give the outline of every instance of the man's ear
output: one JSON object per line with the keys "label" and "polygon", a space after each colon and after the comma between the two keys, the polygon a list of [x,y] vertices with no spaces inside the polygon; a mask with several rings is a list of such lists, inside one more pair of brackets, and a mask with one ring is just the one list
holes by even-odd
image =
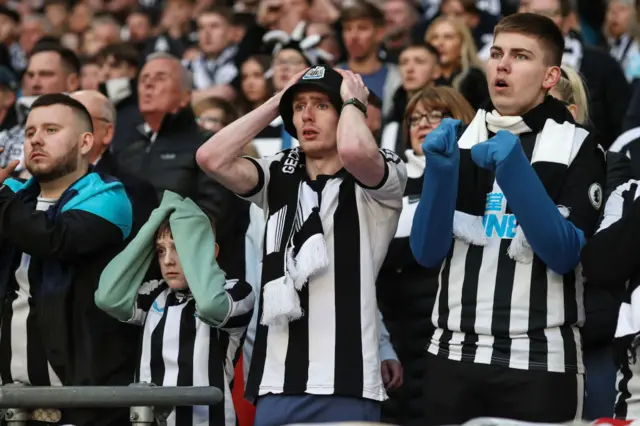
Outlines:
{"label": "man's ear", "polygon": [[545,78],[543,82],[543,88],[548,91],[556,85],[559,80],[561,76],[561,70],[559,66],[551,66],[547,71]]}
{"label": "man's ear", "polygon": [[219,247],[218,243],[215,243],[215,258],[217,259],[219,252]]}
{"label": "man's ear", "polygon": [[92,133],[88,132],[84,132],[81,136],[80,147],[80,151],[83,156],[87,155],[91,150],[94,144],[94,137]]}
{"label": "man's ear", "polygon": [[72,73],[67,76],[67,88],[69,93],[75,92],[79,89],[80,83],[79,77],[77,73]]}

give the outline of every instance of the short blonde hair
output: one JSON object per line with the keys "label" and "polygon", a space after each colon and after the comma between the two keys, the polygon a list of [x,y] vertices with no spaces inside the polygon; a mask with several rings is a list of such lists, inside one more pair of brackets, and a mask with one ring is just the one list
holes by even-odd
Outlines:
{"label": "short blonde hair", "polygon": [[584,124],[587,122],[589,115],[588,98],[587,93],[582,76],[575,70],[568,66],[564,65],[561,67],[562,75],[552,90],[557,94],[560,100],[567,103],[576,105],[578,110],[576,120],[580,124]]}

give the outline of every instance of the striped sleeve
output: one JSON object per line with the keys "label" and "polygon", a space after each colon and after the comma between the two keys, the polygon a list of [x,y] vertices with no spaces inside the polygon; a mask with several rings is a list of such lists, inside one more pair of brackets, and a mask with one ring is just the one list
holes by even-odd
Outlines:
{"label": "striped sleeve", "polygon": [[584,276],[592,284],[617,284],[625,282],[640,270],[637,254],[640,249],[640,203],[637,199],[640,194],[639,181],[631,180],[614,190],[606,203],[602,220],[596,235],[590,238],[582,251],[581,256]]}
{"label": "striped sleeve", "polygon": [[217,328],[223,329],[231,333],[244,333],[252,317],[254,308],[255,298],[251,285],[244,281],[234,279],[225,281],[225,290],[229,299],[230,308],[226,320],[220,324]]}
{"label": "striped sleeve", "polygon": [[168,285],[162,280],[147,280],[138,289],[134,306],[133,315],[126,322],[135,325],[144,325],[147,315],[153,304],[160,294],[166,291],[170,291]]}
{"label": "striped sleeve", "polygon": [[634,201],[640,194],[639,181],[631,180],[619,186],[618,186],[608,199],[606,203],[603,217],[597,232],[600,232],[608,228],[614,223],[618,221],[624,216],[629,214]]}

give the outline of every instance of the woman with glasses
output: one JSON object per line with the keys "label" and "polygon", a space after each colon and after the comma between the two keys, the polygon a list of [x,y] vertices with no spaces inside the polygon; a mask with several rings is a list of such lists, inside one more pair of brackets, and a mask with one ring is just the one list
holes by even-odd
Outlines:
{"label": "woman with glasses", "polygon": [[408,178],[403,201],[403,208],[395,237],[391,243],[377,282],[379,307],[392,338],[392,343],[404,368],[404,385],[395,393],[391,393],[391,402],[385,408],[385,418],[390,417],[398,424],[419,424],[423,417],[422,398],[422,381],[424,366],[424,350],[434,329],[430,320],[438,287],[436,270],[428,270],[418,264],[410,249],[409,240],[413,219],[422,189],[425,160],[421,147],[426,136],[438,126],[443,118],[449,117],[461,120],[465,125],[470,123],[476,113],[460,93],[450,87],[428,87],[417,93],[409,101],[406,109],[404,124]]}

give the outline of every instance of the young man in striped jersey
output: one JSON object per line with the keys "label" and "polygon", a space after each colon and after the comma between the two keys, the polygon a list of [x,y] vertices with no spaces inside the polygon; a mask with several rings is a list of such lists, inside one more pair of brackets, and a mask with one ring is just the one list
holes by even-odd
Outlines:
{"label": "young man in striped jersey", "polygon": [[411,234],[411,248],[418,261],[426,267],[441,267],[439,290],[432,317],[436,330],[427,349],[425,380],[425,408],[429,425],[458,424],[475,417],[489,416],[540,422],[565,422],[582,416],[584,370],[579,326],[584,322],[583,285],[579,262],[580,250],[594,229],[601,204],[605,167],[603,151],[589,132],[576,124],[565,105],[547,94],[560,78],[564,39],[551,19],[534,14],[516,14],[505,18],[496,26],[487,73],[491,99],[466,129],[460,129],[460,121],[447,119],[425,139],[423,147],[426,157],[425,181]]}
{"label": "young man in striped jersey", "polygon": [[[259,319],[246,389],[247,398],[257,402],[256,426],[333,421],[377,421],[380,417],[380,402],[386,399],[379,352],[379,327],[375,281],[389,244],[396,231],[407,176],[404,164],[395,154],[378,148],[365,119],[368,91],[360,77],[349,71],[337,71],[325,66],[318,66],[301,72],[290,81],[287,87],[260,107],[220,131],[199,149],[197,159],[201,167],[230,189],[255,203],[262,209],[266,218]],[[286,131],[300,141],[300,147],[286,150],[274,156],[258,159],[241,157],[243,147],[279,115],[283,118]]]}
{"label": "young man in striped jersey", "polygon": [[[251,286],[246,282],[227,278],[215,260],[219,249],[215,239],[213,220],[188,198],[166,191],[161,204],[129,245],[104,269],[95,299],[97,305],[118,320],[144,327],[137,380],[161,386],[215,386],[223,392],[224,400],[215,406],[175,407],[167,420],[169,426],[193,425],[202,426],[236,426],[236,417],[230,390],[234,374],[234,368],[245,332],[253,313],[254,297]],[[156,253],[163,280],[144,281],[149,272],[153,273],[152,262]]]}

